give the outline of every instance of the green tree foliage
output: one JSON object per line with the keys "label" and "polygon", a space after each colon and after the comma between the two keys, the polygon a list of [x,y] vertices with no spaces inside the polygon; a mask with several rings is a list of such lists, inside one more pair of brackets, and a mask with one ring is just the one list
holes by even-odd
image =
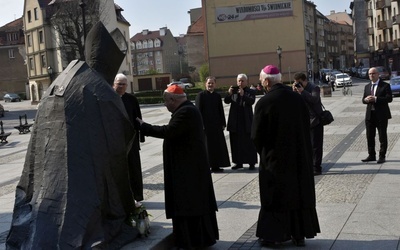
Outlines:
{"label": "green tree foliage", "polygon": [[203,82],[205,82],[205,80],[209,75],[209,67],[208,63],[206,63],[202,65],[201,66],[199,70],[200,81]]}

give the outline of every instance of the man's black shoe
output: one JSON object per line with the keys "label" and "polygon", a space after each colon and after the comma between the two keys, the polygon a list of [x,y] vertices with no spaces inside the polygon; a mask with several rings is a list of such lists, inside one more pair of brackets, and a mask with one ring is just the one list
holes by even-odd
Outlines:
{"label": "man's black shoe", "polygon": [[230,168],[233,170],[236,170],[244,167],[243,166],[242,164],[236,164]]}
{"label": "man's black shoe", "polygon": [[249,170],[255,170],[255,165],[254,164],[250,164],[249,166]]}
{"label": "man's black shoe", "polygon": [[385,157],[379,157],[378,161],[376,162],[379,164],[381,164],[385,162]]}
{"label": "man's black shoe", "polygon": [[219,168],[212,168],[211,171],[215,173],[219,173],[224,172],[224,169],[222,169],[218,167]]}
{"label": "man's black shoe", "polygon": [[321,170],[314,170],[314,176],[321,175],[322,174]]}
{"label": "man's black shoe", "polygon": [[376,161],[376,157],[374,156],[368,156],[367,158],[360,160],[363,162]]}

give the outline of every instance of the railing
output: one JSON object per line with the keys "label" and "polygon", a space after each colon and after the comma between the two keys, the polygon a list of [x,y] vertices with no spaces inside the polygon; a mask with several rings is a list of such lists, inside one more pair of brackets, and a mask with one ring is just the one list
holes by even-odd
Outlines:
{"label": "railing", "polygon": [[387,29],[392,27],[392,20],[385,20],[383,21],[379,21],[378,24],[378,29]]}
{"label": "railing", "polygon": [[391,7],[391,0],[377,0],[376,5],[376,9],[389,8]]}
{"label": "railing", "polygon": [[381,51],[382,50],[386,48],[387,47],[387,43],[385,42],[379,42],[378,47]]}
{"label": "railing", "polygon": [[368,28],[368,35],[374,35],[374,29],[375,28],[372,27]]}

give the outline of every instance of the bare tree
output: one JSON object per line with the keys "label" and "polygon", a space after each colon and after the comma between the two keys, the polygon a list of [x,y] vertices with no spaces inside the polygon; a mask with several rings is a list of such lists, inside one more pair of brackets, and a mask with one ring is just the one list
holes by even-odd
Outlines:
{"label": "bare tree", "polygon": [[[102,14],[100,1],[105,1],[103,0],[54,0],[49,3],[50,24],[58,34],[57,44],[62,54],[62,58],[68,63],[73,60],[78,58],[82,60],[85,58],[84,51],[84,27],[88,32],[94,24],[99,21]],[[83,22],[85,19],[85,25]]]}

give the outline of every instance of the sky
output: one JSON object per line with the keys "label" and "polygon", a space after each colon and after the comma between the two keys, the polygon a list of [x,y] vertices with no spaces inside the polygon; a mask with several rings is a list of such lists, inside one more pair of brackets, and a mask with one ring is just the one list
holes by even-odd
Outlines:
{"label": "sky", "polygon": [[[157,30],[162,27],[166,27],[171,30],[171,31],[174,36],[178,36],[181,34],[186,34],[188,26],[190,25],[190,17],[187,12],[191,9],[201,7],[201,0],[146,0],[142,1],[136,0],[115,0],[113,1],[124,9],[122,13],[124,17],[131,23],[130,32],[131,37],[145,29],[151,30]],[[23,11],[24,0],[0,0],[0,27],[18,18],[22,17]],[[337,12],[344,12],[345,10],[350,13],[350,0],[313,0],[320,12],[325,15],[329,15],[331,10],[335,10]],[[260,0],[259,2],[264,2],[264,0]],[[275,0],[279,2],[284,0]]]}

